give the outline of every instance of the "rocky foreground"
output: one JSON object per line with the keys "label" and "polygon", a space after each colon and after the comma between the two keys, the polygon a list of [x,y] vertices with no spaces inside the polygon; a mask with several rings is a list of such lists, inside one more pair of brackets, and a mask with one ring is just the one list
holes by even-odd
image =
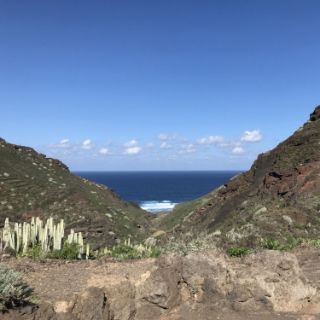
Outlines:
{"label": "rocky foreground", "polygon": [[27,283],[34,288],[38,307],[28,306],[1,316],[2,320],[90,320],[144,320],[157,319],[162,320],[227,319],[295,319],[308,320],[317,319],[320,312],[320,251],[315,248],[301,248],[291,253],[266,250],[251,254],[243,258],[230,258],[218,250],[212,250],[191,253],[185,256],[170,255],[157,259],[117,262],[110,260],[80,261],[76,262],[47,261],[43,263],[35,262],[29,259],[8,259],[5,263],[16,270],[22,272]]}

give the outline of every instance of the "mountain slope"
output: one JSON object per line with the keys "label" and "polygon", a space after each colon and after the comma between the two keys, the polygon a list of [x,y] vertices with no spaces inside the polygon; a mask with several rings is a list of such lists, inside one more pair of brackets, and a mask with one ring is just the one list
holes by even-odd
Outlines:
{"label": "mountain slope", "polygon": [[185,232],[196,234],[203,231],[216,234],[218,239],[224,244],[234,242],[250,245],[258,241],[262,238],[275,238],[282,239],[288,236],[314,238],[320,238],[320,106],[310,115],[310,120],[290,137],[271,151],[260,155],[249,171],[234,178],[224,185],[205,196],[192,202],[180,205],[170,214],[164,217],[160,223],[160,228],[170,231],[174,231],[179,234]]}
{"label": "mountain slope", "polygon": [[57,160],[48,158],[44,155],[38,153],[31,148],[10,144],[0,138],[0,228],[6,216],[12,221],[26,221],[32,216],[38,216],[44,218],[51,216],[56,219],[64,218],[68,228],[73,227],[82,232],[92,241],[100,244],[112,243],[118,238],[122,239],[130,237],[137,238],[143,237],[148,224],[149,214],[133,204],[124,201],[113,191],[105,187],[73,175],[64,164]]}

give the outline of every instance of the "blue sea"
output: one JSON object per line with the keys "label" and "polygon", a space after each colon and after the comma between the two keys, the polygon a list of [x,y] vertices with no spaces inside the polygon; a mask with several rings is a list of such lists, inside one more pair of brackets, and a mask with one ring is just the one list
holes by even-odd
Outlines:
{"label": "blue sea", "polygon": [[123,199],[137,203],[142,209],[152,212],[167,211],[171,211],[176,204],[195,199],[204,195],[228,181],[232,177],[240,173],[239,171],[160,171],[155,172],[145,171],[143,172],[76,172],[77,175],[98,183],[103,184],[117,192]]}

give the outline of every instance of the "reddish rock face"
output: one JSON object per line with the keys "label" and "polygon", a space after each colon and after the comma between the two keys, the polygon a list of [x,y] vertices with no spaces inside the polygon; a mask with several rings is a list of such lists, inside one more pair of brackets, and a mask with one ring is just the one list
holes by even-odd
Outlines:
{"label": "reddish rock face", "polygon": [[262,187],[260,191],[263,193],[269,193],[275,195],[283,196],[287,194],[294,195],[298,195],[303,192],[309,192],[318,191],[319,182],[318,184],[317,181],[320,182],[320,178],[317,171],[320,171],[320,162],[315,162],[313,163],[309,163],[285,172],[271,172],[266,175],[264,179]]}

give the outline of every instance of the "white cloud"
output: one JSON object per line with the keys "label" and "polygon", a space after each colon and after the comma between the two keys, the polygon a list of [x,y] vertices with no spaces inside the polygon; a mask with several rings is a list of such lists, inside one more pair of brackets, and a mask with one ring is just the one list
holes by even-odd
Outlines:
{"label": "white cloud", "polygon": [[65,144],[69,143],[69,139],[63,139],[58,143],[63,144]]}
{"label": "white cloud", "polygon": [[258,130],[255,130],[251,131],[245,131],[241,138],[241,141],[250,142],[258,142],[262,140],[262,135],[260,131]]}
{"label": "white cloud", "polygon": [[87,139],[83,141],[81,145],[81,148],[87,150],[88,150],[92,149],[93,145],[92,146],[92,141],[89,139]]}
{"label": "white cloud", "polygon": [[198,140],[198,143],[202,145],[218,145],[223,144],[225,140],[224,137],[220,136],[207,136],[209,137],[205,137]]}
{"label": "white cloud", "polygon": [[180,154],[187,153],[194,153],[196,150],[194,145],[192,144],[185,144],[187,145],[182,145],[180,150],[179,152]]}
{"label": "white cloud", "polygon": [[101,155],[105,155],[109,154],[109,150],[107,148],[101,147],[103,148],[100,148],[99,152]]}
{"label": "white cloud", "polygon": [[160,148],[163,149],[170,149],[171,147],[171,145],[170,145],[166,142],[165,141],[161,143]]}
{"label": "white cloud", "polygon": [[128,147],[133,147],[138,145],[138,141],[133,139],[124,144],[125,147],[130,148]]}
{"label": "white cloud", "polygon": [[124,154],[131,155],[135,155],[139,154],[142,150],[142,148],[138,146],[133,146],[135,147],[130,147],[126,149],[125,148]]}
{"label": "white cloud", "polygon": [[232,150],[232,153],[236,155],[239,155],[244,153],[244,149],[240,146],[236,146],[238,147],[234,147]]}
{"label": "white cloud", "polygon": [[174,134],[165,133],[161,133],[158,135],[158,139],[164,141],[172,140],[175,139],[176,135]]}
{"label": "white cloud", "polygon": [[67,148],[71,147],[70,142],[70,140],[68,139],[62,139],[56,146],[56,147],[63,148]]}

